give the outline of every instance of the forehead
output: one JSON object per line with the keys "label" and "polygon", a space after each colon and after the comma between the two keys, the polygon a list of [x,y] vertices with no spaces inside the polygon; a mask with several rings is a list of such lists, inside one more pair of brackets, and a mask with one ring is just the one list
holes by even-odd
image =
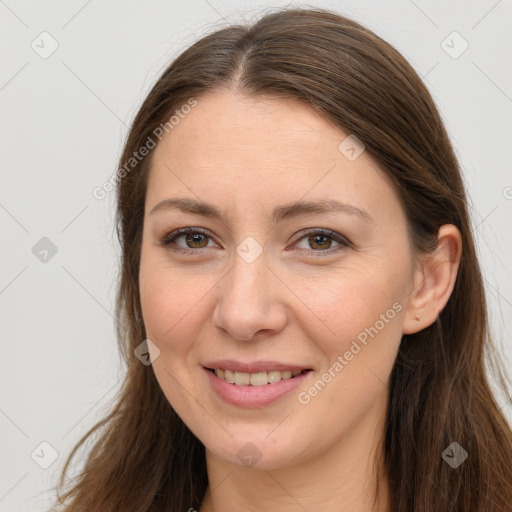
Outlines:
{"label": "forehead", "polygon": [[[328,139],[334,142],[346,135],[309,106],[298,100],[268,97],[253,97],[222,90],[208,93],[197,99],[197,105],[184,115],[165,138],[167,143],[161,144],[169,149],[183,149],[183,155],[200,163],[202,159],[209,160],[227,150],[234,156],[246,155],[250,157],[257,155],[259,162],[264,161],[266,152],[269,159],[288,152],[288,157],[292,158],[296,155],[306,156],[312,146]],[[265,152],[262,149],[273,150]]]}
{"label": "forehead", "polygon": [[163,199],[166,194],[179,195],[186,197],[215,197],[219,205],[224,200],[242,205],[276,205],[290,199],[336,199],[368,209],[376,210],[389,208],[391,203],[398,203],[398,199],[385,175],[373,158],[364,150],[357,158],[348,158],[345,146],[351,143],[351,135],[327,120],[311,107],[297,100],[265,97],[248,97],[228,91],[216,91],[197,98],[197,104],[163,137],[154,152],[148,185],[148,205]]}

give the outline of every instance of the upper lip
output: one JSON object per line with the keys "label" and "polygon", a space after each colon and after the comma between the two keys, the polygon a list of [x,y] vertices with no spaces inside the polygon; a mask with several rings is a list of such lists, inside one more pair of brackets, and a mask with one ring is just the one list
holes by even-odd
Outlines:
{"label": "upper lip", "polygon": [[255,373],[267,371],[305,370],[312,369],[307,366],[290,363],[283,363],[272,361],[256,361],[249,363],[232,360],[217,360],[219,361],[206,362],[203,366],[210,369],[221,369],[239,372],[240,373]]}

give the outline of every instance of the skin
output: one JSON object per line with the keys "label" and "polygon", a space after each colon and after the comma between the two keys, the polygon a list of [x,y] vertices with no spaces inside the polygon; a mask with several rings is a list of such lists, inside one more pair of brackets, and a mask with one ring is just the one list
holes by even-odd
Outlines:
{"label": "skin", "polygon": [[[377,483],[374,460],[381,447],[389,395],[388,383],[402,335],[419,331],[434,322],[453,289],[460,256],[460,234],[452,224],[440,227],[438,250],[428,257],[415,251],[407,235],[407,220],[393,187],[366,150],[352,162],[337,148],[348,134],[328,122],[308,106],[295,100],[247,97],[224,89],[198,97],[198,104],[162,140],[154,151],[147,189],[140,271],[140,291],[147,336],[161,351],[152,363],[155,375],[167,399],[194,434],[205,444],[209,486],[200,511],[323,511],[370,512]],[[225,358],[247,361],[272,360],[313,369],[298,390],[265,407],[247,408],[227,404],[212,389],[202,363]],[[295,201],[336,199],[365,210],[373,221],[342,212],[306,214],[273,224],[269,214],[275,207]],[[298,401],[298,392],[306,392],[346,352],[359,334],[379,320],[395,303],[395,314],[362,349],[306,405]],[[198,199],[214,204],[223,214],[222,220],[170,209],[149,213],[160,201],[173,197]],[[204,240],[181,235],[167,248],[158,243],[176,228],[201,227],[210,233]],[[331,238],[318,239],[295,235],[306,228],[327,228],[350,240],[348,248]],[[250,235],[264,250],[251,264],[237,254],[236,248]],[[250,441],[262,456],[253,467],[244,466],[236,454]],[[379,510],[389,511],[389,486],[385,475],[380,479]],[[171,247],[189,249],[191,254],[176,253]]]}

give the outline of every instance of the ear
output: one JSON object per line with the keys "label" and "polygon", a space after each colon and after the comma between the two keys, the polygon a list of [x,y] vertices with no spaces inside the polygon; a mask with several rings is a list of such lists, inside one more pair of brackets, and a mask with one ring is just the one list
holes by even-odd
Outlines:
{"label": "ear", "polygon": [[457,227],[449,224],[439,227],[437,245],[434,253],[419,256],[414,276],[413,289],[409,295],[402,330],[403,334],[413,334],[431,325],[445,306],[453,290],[457,275],[462,251],[462,241],[460,233]]}

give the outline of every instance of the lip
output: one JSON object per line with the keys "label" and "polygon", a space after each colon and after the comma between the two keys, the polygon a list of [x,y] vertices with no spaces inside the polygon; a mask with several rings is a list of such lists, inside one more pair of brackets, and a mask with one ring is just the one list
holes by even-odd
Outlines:
{"label": "lip", "polygon": [[[251,408],[252,407],[263,407],[271,404],[288,395],[302,385],[313,371],[309,371],[289,379],[283,379],[276,383],[268,384],[261,386],[242,386],[229,383],[223,379],[217,377],[211,369],[204,367],[211,386],[217,395],[224,401],[235,406]],[[268,366],[264,367],[271,370],[279,368],[270,368]],[[259,370],[253,370],[249,373],[257,372]],[[222,366],[216,366],[216,368],[222,368]],[[288,365],[285,369],[291,369]],[[224,368],[229,370],[231,368]],[[297,370],[302,368],[296,368]]]}
{"label": "lip", "polygon": [[233,360],[220,360],[204,363],[203,367],[211,369],[221,369],[246,373],[254,373],[266,371],[281,371],[292,370],[290,371],[311,369],[310,367],[293,364],[282,363],[270,361],[257,361],[250,363],[245,363]]}

